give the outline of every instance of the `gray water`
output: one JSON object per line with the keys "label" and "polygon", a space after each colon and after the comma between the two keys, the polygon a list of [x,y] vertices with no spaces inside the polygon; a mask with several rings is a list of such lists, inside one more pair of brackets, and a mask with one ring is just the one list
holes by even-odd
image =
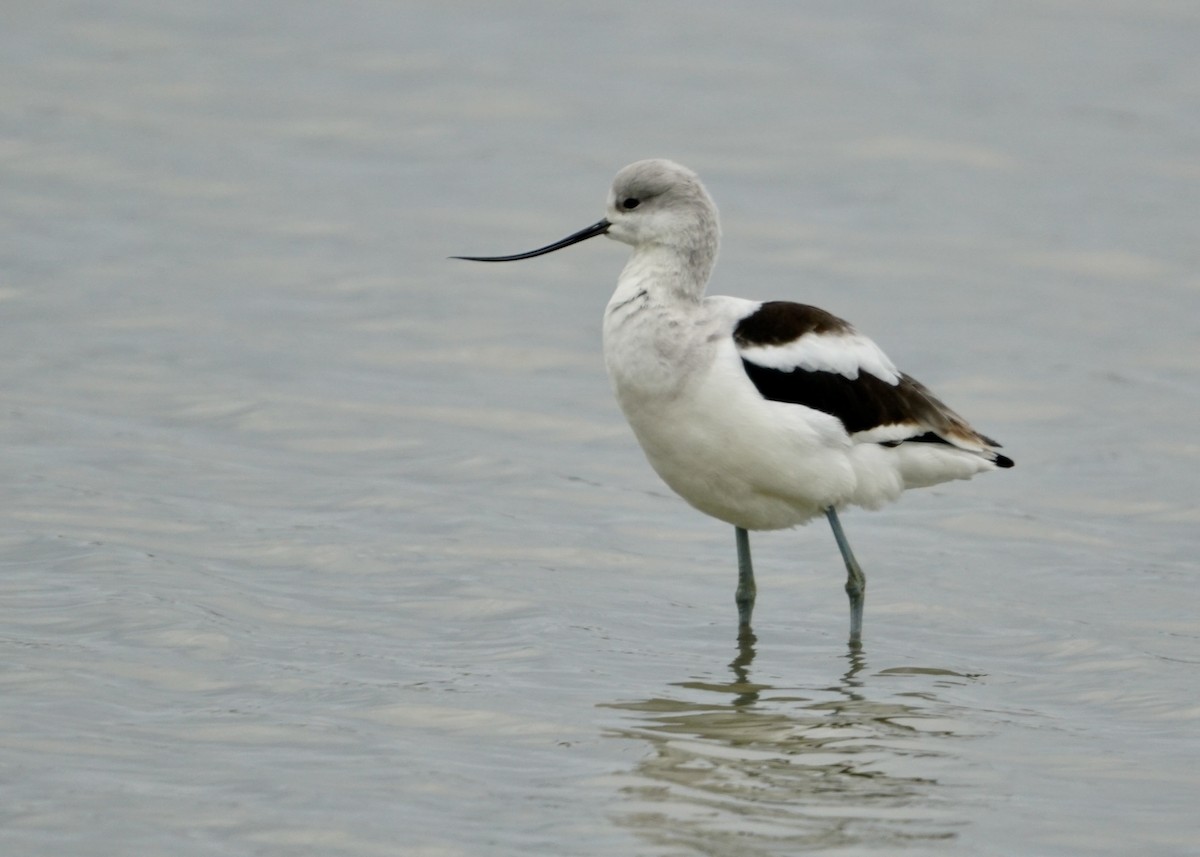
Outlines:
{"label": "gray water", "polygon": [[[6,499],[0,531],[0,852],[15,855],[313,855],[1200,854],[1200,630],[1196,581],[1200,400],[1200,11],[1188,0],[891,3],[203,2],[10,3],[0,30],[0,474]],[[916,493],[881,513],[848,512],[843,520],[870,580],[862,655],[848,653],[841,562],[825,525],[754,537],[760,589],[753,645],[735,641],[733,532],[674,499],[646,466],[606,387],[597,330],[626,249],[601,240],[516,266],[474,266],[445,256],[528,250],[597,220],[614,171],[648,156],[671,157],[699,170],[722,208],[726,234],[713,292],[812,302],[850,319],[1014,456],[1016,469]]]}

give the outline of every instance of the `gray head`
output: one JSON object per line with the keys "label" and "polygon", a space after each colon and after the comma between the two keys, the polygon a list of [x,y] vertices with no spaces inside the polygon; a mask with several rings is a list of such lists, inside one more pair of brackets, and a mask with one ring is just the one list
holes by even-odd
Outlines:
{"label": "gray head", "polygon": [[688,168],[668,160],[653,159],[636,162],[618,171],[608,197],[609,237],[637,247],[643,245],[662,245],[687,253],[711,246],[711,254],[715,255],[719,230],[716,207],[697,175]]}
{"label": "gray head", "polygon": [[529,252],[497,257],[453,257],[476,261],[511,261],[545,254],[602,234],[640,249],[662,248],[684,257],[690,268],[705,279],[715,259],[719,237],[719,226],[716,206],[695,173],[686,167],[665,159],[649,159],[630,164],[618,172],[608,196],[606,218],[553,244]]}

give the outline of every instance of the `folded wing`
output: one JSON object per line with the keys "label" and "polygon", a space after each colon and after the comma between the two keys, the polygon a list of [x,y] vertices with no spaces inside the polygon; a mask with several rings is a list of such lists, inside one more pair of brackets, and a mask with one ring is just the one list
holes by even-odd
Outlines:
{"label": "folded wing", "polygon": [[1012,467],[1012,460],[994,451],[1000,445],[977,431],[919,382],[898,370],[874,342],[856,331],[849,323],[817,307],[783,301],[766,302],[736,323],[733,336],[747,375],[765,399],[805,406],[839,418],[853,441],[895,446],[905,443],[939,443],[975,453],[1001,467]]}

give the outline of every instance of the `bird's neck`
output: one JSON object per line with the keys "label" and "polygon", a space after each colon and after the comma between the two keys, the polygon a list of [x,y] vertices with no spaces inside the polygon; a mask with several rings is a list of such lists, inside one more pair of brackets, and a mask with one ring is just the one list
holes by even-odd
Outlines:
{"label": "bird's neck", "polygon": [[643,245],[636,248],[618,279],[618,294],[625,293],[630,296],[644,290],[653,302],[666,304],[681,303],[696,303],[702,300],[715,259],[715,252],[707,249],[684,249],[663,245]]}

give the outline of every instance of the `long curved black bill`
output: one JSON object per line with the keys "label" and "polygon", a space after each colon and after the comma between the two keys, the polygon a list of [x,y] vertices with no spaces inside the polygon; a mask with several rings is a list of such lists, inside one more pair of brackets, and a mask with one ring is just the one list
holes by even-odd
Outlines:
{"label": "long curved black bill", "polygon": [[498,262],[513,261],[531,258],[549,253],[606,233],[611,225],[606,218],[592,225],[552,244],[538,249],[513,255],[492,257],[460,256],[453,256],[449,258],[472,261],[491,262]]}

